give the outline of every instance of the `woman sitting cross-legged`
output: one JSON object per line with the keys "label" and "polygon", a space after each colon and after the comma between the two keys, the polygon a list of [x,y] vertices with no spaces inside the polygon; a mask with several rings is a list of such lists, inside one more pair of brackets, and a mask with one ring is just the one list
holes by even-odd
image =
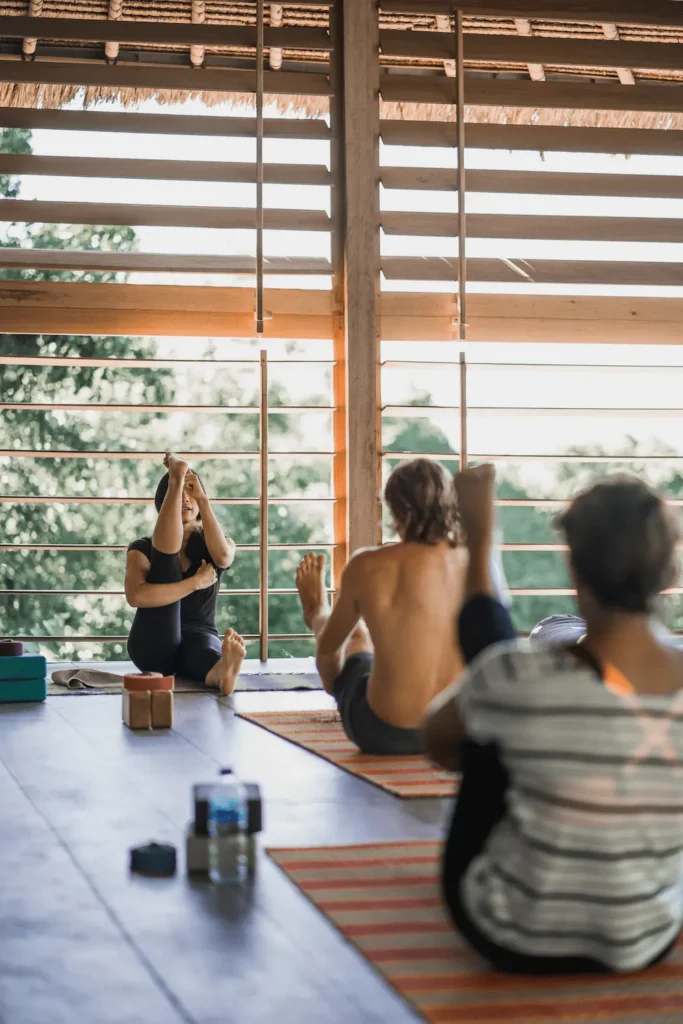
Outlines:
{"label": "woman sitting cross-legged", "polygon": [[674,946],[683,920],[683,653],[657,638],[650,619],[659,594],[674,581],[678,527],[668,507],[643,482],[623,477],[608,479],[580,494],[558,521],[569,546],[571,571],[587,633],[579,645],[534,647],[516,639],[507,613],[493,597],[488,568],[493,519],[493,470],[490,466],[464,473],[456,483],[470,556],[465,602],[460,621],[461,644],[475,637],[479,650],[508,638],[478,655],[472,644],[465,651],[470,666],[463,680],[435,699],[427,714],[424,734],[427,751],[441,766],[462,771],[462,786],[446,844],[442,868],[444,897],[457,928],[475,949],[498,968],[518,973],[551,974],[639,970],[661,961]]}
{"label": "woman sitting cross-legged", "polygon": [[244,641],[234,630],[228,629],[221,643],[216,627],[215,613],[221,573],[231,565],[235,550],[234,542],[225,537],[198,476],[190,470],[186,462],[169,453],[163,461],[168,471],[159,483],[155,497],[158,518],[152,535],[133,542],[128,548],[125,587],[128,604],[137,610],[128,640],[128,653],[139,670],[181,675],[217,687],[226,695],[232,693],[245,653]]}

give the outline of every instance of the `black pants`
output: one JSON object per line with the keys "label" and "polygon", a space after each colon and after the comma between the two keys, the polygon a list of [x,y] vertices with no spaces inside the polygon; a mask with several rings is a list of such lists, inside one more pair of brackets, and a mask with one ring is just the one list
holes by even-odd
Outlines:
{"label": "black pants", "polygon": [[[461,787],[446,841],[442,865],[442,888],[445,901],[456,927],[477,952],[499,970],[526,975],[558,975],[612,973],[605,965],[586,957],[539,957],[516,952],[497,944],[484,935],[470,917],[462,903],[461,884],[470,864],[482,851],[491,833],[505,813],[508,776],[501,762],[495,744],[485,745],[469,742],[463,747]],[[488,597],[476,597],[465,605],[459,622],[459,639],[467,664],[488,647],[517,636],[508,611],[497,601]],[[676,939],[652,961],[651,966],[665,958],[676,944]]]}
{"label": "black pants", "polygon": [[[181,601],[162,607],[137,609],[127,644],[129,656],[139,670],[144,672],[157,671],[165,675],[178,674],[197,681],[204,681],[208,673],[220,659],[222,650],[221,642],[217,634],[181,629]],[[167,584],[179,582],[183,579],[179,555],[161,553],[152,548],[150,567],[146,581],[151,584]]]}

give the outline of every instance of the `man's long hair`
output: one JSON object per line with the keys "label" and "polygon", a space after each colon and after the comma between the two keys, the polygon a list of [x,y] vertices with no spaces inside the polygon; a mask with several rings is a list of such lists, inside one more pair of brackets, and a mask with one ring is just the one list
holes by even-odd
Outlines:
{"label": "man's long hair", "polygon": [[399,464],[391,474],[385,487],[385,499],[402,540],[434,545],[444,539],[456,545],[459,533],[457,499],[453,477],[440,463],[423,457]]}

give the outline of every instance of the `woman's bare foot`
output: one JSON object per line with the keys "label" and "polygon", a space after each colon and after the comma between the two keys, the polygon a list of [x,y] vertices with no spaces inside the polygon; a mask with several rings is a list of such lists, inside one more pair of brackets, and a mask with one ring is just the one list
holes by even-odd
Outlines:
{"label": "woman's bare foot", "polygon": [[228,696],[233,692],[240,669],[246,653],[246,649],[243,638],[232,629],[227,629],[222,644],[222,652],[221,657],[207,675],[205,681],[207,686],[217,687],[223,695]]}
{"label": "woman's bare foot", "polygon": [[220,678],[219,683],[221,694],[225,696],[232,694],[246,653],[246,648],[243,638],[230,628],[226,631],[222,644],[222,654],[220,662]]}
{"label": "woman's bare foot", "polygon": [[189,468],[189,464],[184,460],[180,458],[172,452],[167,452],[164,458],[163,463],[168,471],[170,479],[176,482],[183,483]]}
{"label": "woman's bare foot", "polygon": [[315,631],[315,620],[319,618],[321,614],[325,615],[329,613],[329,604],[325,582],[325,575],[326,555],[306,554],[296,572],[296,584],[303,610],[304,620],[309,629]]}

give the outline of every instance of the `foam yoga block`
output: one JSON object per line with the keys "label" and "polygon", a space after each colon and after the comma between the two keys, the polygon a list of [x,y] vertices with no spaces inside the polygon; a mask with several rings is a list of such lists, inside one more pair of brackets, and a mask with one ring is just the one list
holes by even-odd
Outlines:
{"label": "foam yoga block", "polygon": [[43,655],[27,654],[25,655],[0,657],[0,681],[11,680],[45,680],[47,673],[47,664],[46,659]]}
{"label": "foam yoga block", "polygon": [[173,692],[166,690],[151,691],[151,716],[152,728],[157,729],[170,729],[173,725]]}
{"label": "foam yoga block", "polygon": [[123,720],[126,726],[132,729],[148,729],[152,727],[150,691],[131,691],[124,688],[123,695]]}
{"label": "foam yoga block", "polygon": [[6,680],[0,679],[0,703],[29,702],[45,701],[47,694],[47,687],[46,678],[41,679],[22,679]]}
{"label": "foam yoga block", "polygon": [[19,641],[9,639],[5,640],[0,640],[0,657],[18,657],[23,655],[24,651],[23,644]]}

